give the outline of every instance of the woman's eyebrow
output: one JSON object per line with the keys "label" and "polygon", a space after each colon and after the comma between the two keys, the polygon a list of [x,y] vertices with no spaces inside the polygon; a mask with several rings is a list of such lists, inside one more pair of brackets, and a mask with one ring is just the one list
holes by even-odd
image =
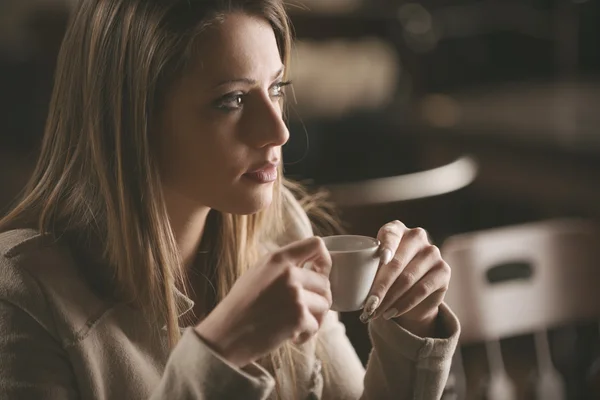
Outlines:
{"label": "woman's eyebrow", "polygon": [[[257,81],[253,79],[247,78],[237,78],[235,79],[227,80],[219,82],[215,87],[216,88],[220,87],[221,86],[236,83],[244,83],[248,85],[256,85]],[[278,78],[283,74],[284,69],[283,65],[274,75],[272,79],[273,80],[277,79]]]}

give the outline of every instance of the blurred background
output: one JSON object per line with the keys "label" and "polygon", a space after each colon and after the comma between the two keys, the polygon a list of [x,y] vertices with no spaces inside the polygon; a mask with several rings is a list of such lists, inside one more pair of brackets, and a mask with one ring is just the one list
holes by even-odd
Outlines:
{"label": "blurred background", "polygon": [[[597,227],[600,219],[600,2],[596,0],[295,0],[287,2],[297,37],[292,68],[289,119],[291,138],[285,149],[286,174],[314,188],[328,189],[348,232],[374,236],[381,225],[397,218],[410,226],[423,226],[450,260],[461,293],[449,293],[448,301],[463,322],[464,335],[445,395],[446,399],[600,399],[599,275]],[[0,210],[4,212],[21,189],[35,162],[46,115],[57,53],[68,18],[70,0],[0,0]],[[353,313],[341,316],[360,357],[366,362],[370,346],[366,330]],[[468,308],[469,304],[488,304],[486,310]]]}

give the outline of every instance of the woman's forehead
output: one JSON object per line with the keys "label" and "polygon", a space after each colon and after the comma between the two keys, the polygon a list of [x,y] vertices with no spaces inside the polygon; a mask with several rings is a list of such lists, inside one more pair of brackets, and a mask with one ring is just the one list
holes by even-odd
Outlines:
{"label": "woman's forehead", "polygon": [[196,44],[194,54],[193,67],[190,72],[209,86],[215,86],[224,82],[243,79],[255,81],[260,83],[272,80],[274,75],[282,68],[282,62],[274,32],[268,21],[262,18],[240,13],[227,15],[222,22],[214,25],[201,35]]}

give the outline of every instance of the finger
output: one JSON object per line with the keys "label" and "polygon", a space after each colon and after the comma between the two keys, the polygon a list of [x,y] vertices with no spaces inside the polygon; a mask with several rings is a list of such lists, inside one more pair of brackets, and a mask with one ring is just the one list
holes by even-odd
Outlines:
{"label": "finger", "polygon": [[378,232],[377,237],[380,243],[380,252],[381,264],[385,265],[389,263],[395,254],[404,233],[407,229],[403,223],[399,221],[394,221],[384,225]]}
{"label": "finger", "polygon": [[317,333],[323,320],[329,308],[328,302],[323,297],[312,292],[304,291],[302,296],[304,304],[306,307],[300,324],[297,328],[296,333],[293,338],[293,343],[300,344],[304,343]]}
{"label": "finger", "polygon": [[435,246],[429,245],[421,249],[403,270],[390,287],[385,297],[378,308],[378,315],[385,311],[416,284],[432,269],[440,262],[441,258],[439,249]]}
{"label": "finger", "polygon": [[326,315],[330,309],[330,304],[328,300],[324,297],[312,292],[306,291],[304,297],[306,306],[312,317],[316,320],[318,325],[317,330],[321,325]]}
{"label": "finger", "polygon": [[[441,265],[429,271],[417,284],[412,287],[401,297],[398,300],[385,310],[381,309],[376,312],[376,317],[381,316],[386,319],[396,318],[418,307],[422,307],[427,306],[426,299],[435,300],[440,294],[442,299],[448,287],[449,275]],[[435,294],[438,296],[430,297]]]}
{"label": "finger", "polygon": [[301,344],[305,343],[309,340],[318,332],[319,326],[318,322],[313,316],[309,316],[304,324],[303,323],[304,328],[299,330],[294,336],[292,340],[295,344]]}
{"label": "finger", "polygon": [[326,299],[330,307],[332,303],[332,297],[329,279],[322,274],[316,272],[311,270],[306,269],[302,269],[298,271],[298,281],[306,291],[314,293]]}
{"label": "finger", "polygon": [[399,311],[393,316],[389,318],[399,319],[400,324],[402,320],[411,321],[422,321],[431,316],[435,315],[439,312],[439,308],[444,298],[446,292],[440,289],[429,296],[413,308],[405,312]]}
{"label": "finger", "polygon": [[277,252],[273,254],[271,262],[282,264],[290,262],[297,266],[303,266],[305,263],[310,262],[313,270],[328,277],[331,270],[332,261],[329,253],[322,239],[316,236],[292,243],[284,247]]}
{"label": "finger", "polygon": [[425,245],[426,241],[426,233],[423,237],[424,230],[418,228],[406,231],[403,236],[392,260],[386,265],[382,265],[377,272],[369,297],[365,306],[365,310],[362,317],[364,318],[370,316],[385,297],[393,283],[395,282],[407,265]]}

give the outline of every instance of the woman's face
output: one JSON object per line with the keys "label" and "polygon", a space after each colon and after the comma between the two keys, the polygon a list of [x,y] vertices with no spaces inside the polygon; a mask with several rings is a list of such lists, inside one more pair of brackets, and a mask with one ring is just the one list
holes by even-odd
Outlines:
{"label": "woman's face", "polygon": [[252,214],[268,206],[272,202],[274,184],[281,159],[281,147],[287,142],[289,134],[282,118],[282,88],[283,66],[273,30],[267,21],[257,17],[236,13],[226,17],[224,21],[207,30],[198,41],[193,65],[168,94],[161,118],[158,153],[164,190],[167,196],[173,195],[198,205],[233,214]]}

